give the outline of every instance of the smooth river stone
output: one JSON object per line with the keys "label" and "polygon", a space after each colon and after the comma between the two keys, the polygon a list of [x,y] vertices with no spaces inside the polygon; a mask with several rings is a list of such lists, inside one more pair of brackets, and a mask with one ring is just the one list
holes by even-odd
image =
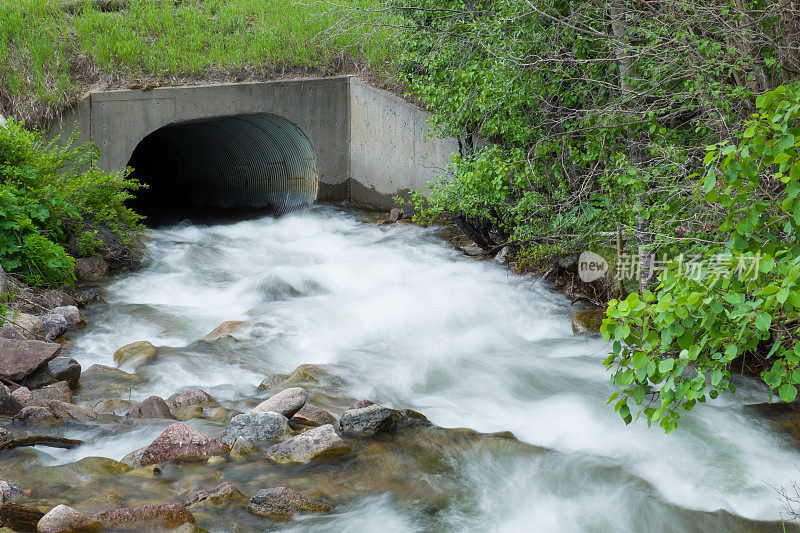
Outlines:
{"label": "smooth river stone", "polygon": [[92,519],[70,507],[62,504],[55,507],[43,516],[38,523],[37,530],[40,533],[52,533],[83,532],[100,531],[102,528],[102,524],[99,520]]}
{"label": "smooth river stone", "polygon": [[176,504],[166,504],[162,505],[148,505],[124,508],[121,507],[106,509],[94,514],[91,518],[101,521],[104,527],[113,530],[154,530],[173,529],[187,523],[192,524],[196,523],[194,516],[184,507]]}
{"label": "smooth river stone", "polygon": [[373,404],[368,406],[360,408],[347,410],[341,415],[340,424],[343,434],[364,437],[369,437],[381,432],[388,432],[394,429],[394,422],[391,410],[383,406],[377,404]]}
{"label": "smooth river stone", "polygon": [[348,446],[337,434],[332,425],[328,424],[312,429],[278,444],[272,446],[265,451],[267,457],[276,462],[283,463],[304,463],[319,459],[335,457],[346,455],[350,450]]}
{"label": "smooth river stone", "polygon": [[332,508],[328,505],[311,500],[299,492],[284,486],[260,490],[250,501],[247,509],[251,512],[275,520],[288,520],[295,514],[322,513],[329,512]]}
{"label": "smooth river stone", "polygon": [[119,365],[124,365],[137,367],[150,361],[156,354],[156,349],[149,341],[137,341],[124,346],[120,348],[114,353],[113,358]]}
{"label": "smooth river stone", "polygon": [[297,387],[292,387],[279,392],[250,410],[250,413],[259,413],[271,411],[281,414],[287,418],[291,418],[296,413],[305,405],[307,398],[307,393],[303,388]]}
{"label": "smooth river stone", "polygon": [[215,405],[216,401],[206,392],[200,389],[191,389],[182,393],[175,398],[172,403],[174,408],[197,405]]}
{"label": "smooth river stone", "polygon": [[172,419],[173,417],[169,407],[163,399],[157,396],[151,396],[140,403],[135,405],[126,413],[126,417],[130,418],[147,419]]}

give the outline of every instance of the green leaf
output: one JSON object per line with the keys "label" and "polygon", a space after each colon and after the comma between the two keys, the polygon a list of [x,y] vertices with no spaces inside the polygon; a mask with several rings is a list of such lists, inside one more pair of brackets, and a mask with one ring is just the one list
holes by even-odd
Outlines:
{"label": "green leaf", "polygon": [[670,371],[674,368],[675,360],[671,358],[661,360],[658,364],[658,369],[661,374],[665,374]]}
{"label": "green leaf", "polygon": [[788,384],[783,384],[779,389],[779,395],[782,400],[787,403],[790,403],[794,401],[797,395],[797,389],[794,385]]}
{"label": "green leaf", "polygon": [[772,319],[771,315],[766,313],[762,312],[757,315],[755,322],[756,327],[761,331],[767,331],[771,324]]}

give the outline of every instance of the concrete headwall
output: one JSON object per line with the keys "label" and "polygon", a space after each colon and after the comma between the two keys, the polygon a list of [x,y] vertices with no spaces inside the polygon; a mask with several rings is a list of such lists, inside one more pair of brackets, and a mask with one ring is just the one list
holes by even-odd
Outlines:
{"label": "concrete headwall", "polygon": [[391,197],[420,187],[443,172],[457,146],[455,140],[426,138],[426,113],[396,96],[371,87],[352,77],[342,77],[234,84],[162,87],[147,91],[135,90],[94,91],[51,128],[50,134],[70,135],[74,124],[81,129],[81,140],[95,140],[101,151],[100,166],[107,171],[121,169],[127,165],[134,150],[145,137],[164,126],[189,121],[229,116],[266,113],[283,117],[298,127],[311,143],[320,179],[319,200],[349,200],[383,206],[392,204]]}

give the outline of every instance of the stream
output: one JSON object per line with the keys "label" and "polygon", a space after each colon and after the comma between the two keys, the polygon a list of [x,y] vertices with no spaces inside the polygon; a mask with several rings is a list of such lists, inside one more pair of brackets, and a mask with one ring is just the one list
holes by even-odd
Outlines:
{"label": "stream", "polygon": [[[768,393],[754,380],[741,378],[735,396],[727,395],[683,415],[679,429],[670,436],[639,421],[627,427],[607,404],[610,378],[601,364],[608,349],[598,338],[573,336],[570,320],[576,306],[535,277],[515,275],[490,260],[478,261],[462,255],[435,230],[408,225],[379,226],[364,212],[340,206],[317,206],[291,215],[208,225],[180,225],[148,231],[148,263],[140,270],[114,278],[104,290],[104,302],[86,309],[87,327],[71,334],[69,352],[85,369],[94,364],[114,366],[113,352],[129,342],[147,340],[159,347],[159,356],[145,368],[143,383],[127,392],[132,402],[157,394],[165,399],[185,389],[200,387],[228,406],[244,406],[264,377],[310,363],[325,371],[325,388],[309,390],[310,400],[338,415],[355,400],[369,399],[394,408],[411,408],[424,414],[437,426],[489,433],[509,431],[519,440],[490,438],[468,442],[449,437],[427,442],[424,436],[368,443],[369,458],[355,475],[341,467],[227,464],[208,467],[166,468],[162,479],[145,483],[96,482],[90,491],[116,490],[122,502],[181,494],[190,488],[207,488],[230,478],[249,496],[279,479],[337,502],[331,514],[299,518],[274,528],[320,531],[661,531],[761,530],[784,515],[775,487],[789,487],[800,478],[800,454],[792,441],[744,406],[766,401]],[[138,425],[119,434],[74,430],[69,435],[89,441],[75,450],[36,449],[37,469],[54,469],[92,455],[117,459],[153,440],[169,422]],[[213,531],[256,531],[268,529],[263,518],[229,510],[200,524]],[[223,321],[243,320],[252,325],[240,334],[211,344],[194,342]],[[194,418],[186,423],[218,437],[224,422]]]}

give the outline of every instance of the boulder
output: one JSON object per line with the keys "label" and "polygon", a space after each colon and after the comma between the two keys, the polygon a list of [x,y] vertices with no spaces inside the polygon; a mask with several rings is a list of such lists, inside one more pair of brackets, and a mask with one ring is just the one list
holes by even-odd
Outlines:
{"label": "boulder", "polygon": [[275,520],[289,520],[295,514],[323,513],[331,511],[331,506],[309,499],[297,491],[284,486],[280,486],[261,490],[249,501],[248,510],[252,513]]}
{"label": "boulder", "polygon": [[108,265],[104,259],[100,256],[91,256],[93,257],[81,258],[76,259],[75,264],[75,274],[78,280],[85,281],[98,281],[104,279],[108,273]]}
{"label": "boulder", "polygon": [[196,523],[194,516],[184,507],[176,504],[166,504],[162,505],[148,505],[125,508],[121,507],[106,509],[94,514],[91,518],[101,522],[105,528],[113,530],[159,530],[176,528],[187,523],[192,524]]}
{"label": "boulder", "polygon": [[48,341],[52,341],[59,337],[67,330],[69,325],[66,318],[60,314],[56,313],[49,313],[39,316],[39,318],[45,326],[45,331],[44,340]]}
{"label": "boulder", "polygon": [[307,431],[278,444],[272,446],[266,450],[266,456],[277,463],[305,463],[314,460],[341,456],[350,452],[349,447],[336,433],[332,425],[328,424]]}
{"label": "boulder", "polygon": [[401,410],[391,410],[394,421],[395,429],[399,430],[416,427],[432,425],[430,421],[422,414],[416,411],[409,409],[403,409]]}
{"label": "boulder", "polygon": [[5,503],[0,506],[0,524],[14,531],[23,532],[36,532],[38,523],[45,514],[35,508],[28,507],[13,503]]}
{"label": "boulder", "polygon": [[394,419],[390,409],[377,404],[373,404],[365,407],[354,409],[349,409],[341,415],[340,424],[343,434],[362,437],[370,437],[378,433],[385,432],[392,432],[395,428]]}
{"label": "boulder", "polygon": [[10,483],[0,479],[0,503],[6,503],[19,500],[25,497],[25,493],[19,485]]}
{"label": "boulder", "polygon": [[142,468],[141,459],[142,456],[147,447],[145,446],[129,453],[122,458],[120,462],[129,466],[134,469]]}
{"label": "boulder", "polygon": [[258,390],[271,390],[275,388],[279,385],[286,381],[290,376],[287,374],[273,374],[262,381],[258,386]]}
{"label": "boulder", "polygon": [[204,503],[214,505],[224,504],[231,500],[246,499],[246,496],[234,485],[230,482],[224,482],[211,489],[207,489],[196,492],[183,500],[183,505],[188,508],[199,503]]}
{"label": "boulder", "polygon": [[249,322],[245,321],[227,321],[222,323],[212,331],[199,339],[201,341],[210,342],[218,339],[224,336],[228,336],[235,332],[240,330],[249,325]]}
{"label": "boulder", "polygon": [[156,354],[156,349],[149,341],[137,341],[124,346],[120,348],[114,353],[113,358],[120,366],[124,365],[131,366],[135,368],[151,360]]}
{"label": "boulder", "polygon": [[257,446],[275,442],[284,439],[290,434],[290,430],[287,417],[275,412],[265,412],[261,413],[250,413],[238,415],[232,418],[220,440],[230,445],[239,437],[244,437]]}
{"label": "boulder", "polygon": [[290,418],[304,406],[307,398],[307,393],[303,388],[297,387],[293,387],[277,393],[250,410],[250,413],[257,413],[270,411],[279,413],[288,418]]}
{"label": "boulder", "polygon": [[72,403],[73,399],[71,391],[68,382],[62,381],[41,388],[30,391],[29,390],[30,400],[57,400],[66,403]]}
{"label": "boulder", "polygon": [[0,377],[13,381],[18,382],[27,376],[34,373],[39,368],[59,355],[61,348],[60,344],[31,340],[0,339]]}
{"label": "boulder", "polygon": [[224,455],[229,452],[229,447],[222,442],[198,431],[182,423],[176,423],[167,427],[162,434],[153,441],[143,452],[141,456],[141,466],[148,466],[169,460],[190,461],[202,461],[214,456]]}
{"label": "boulder", "polygon": [[141,378],[137,375],[128,373],[116,368],[95,364],[82,372],[80,379],[80,395],[92,398],[98,398],[120,396],[128,397],[130,390],[141,383]]}
{"label": "boulder", "polygon": [[588,334],[595,334],[599,333],[602,322],[606,315],[605,309],[591,309],[589,310],[579,311],[574,314],[572,321],[572,330],[575,335]]}
{"label": "boulder", "polygon": [[398,208],[392,208],[391,210],[390,208],[389,219],[388,219],[391,223],[395,223],[402,218],[403,214],[401,210]]}
{"label": "boulder", "polygon": [[50,289],[43,292],[40,297],[47,305],[49,309],[53,309],[68,306],[75,306],[76,304],[75,300],[65,292],[60,290],[54,290]]}
{"label": "boulder", "polygon": [[88,533],[94,531],[98,531],[102,529],[102,522],[88,517],[72,508],[62,504],[55,507],[43,516],[38,523],[37,530],[40,533]]}
{"label": "boulder", "polygon": [[12,397],[17,400],[20,404],[24,405],[33,399],[30,389],[26,387],[22,386],[13,391],[11,394]]}
{"label": "boulder", "polygon": [[73,388],[78,386],[81,373],[81,366],[76,360],[68,356],[60,355],[41,367],[22,381],[22,384],[31,389],[37,389],[61,381],[65,381]]}
{"label": "boulder", "polygon": [[97,412],[72,404],[57,400],[41,400],[33,399],[16,415],[15,420],[31,423],[58,423],[62,422],[88,424],[102,422]]}
{"label": "boulder", "polygon": [[306,404],[293,416],[292,421],[305,425],[318,426],[327,424],[336,425],[336,420],[334,416],[323,409]]}
{"label": "boulder", "polygon": [[166,419],[173,419],[169,407],[163,399],[157,396],[151,396],[140,403],[135,405],[126,413],[126,417],[131,418]]}
{"label": "boulder", "polygon": [[0,328],[0,338],[12,339],[17,340],[25,340],[26,337],[19,331],[10,326],[4,326]]}
{"label": "boulder", "polygon": [[69,305],[65,306],[60,306],[55,308],[51,310],[50,314],[56,314],[62,316],[66,320],[69,327],[76,325],[82,322],[82,320],[79,309],[74,305]]}
{"label": "boulder", "polygon": [[4,384],[0,383],[0,416],[15,416],[22,410],[23,406],[12,394],[10,390]]}
{"label": "boulder", "polygon": [[12,326],[23,334],[25,338],[34,340],[44,338],[46,331],[45,326],[41,319],[31,314],[25,313],[21,313],[9,321]]}
{"label": "boulder", "polygon": [[176,408],[181,407],[197,405],[215,405],[216,401],[206,392],[200,389],[192,389],[184,392],[177,396],[172,402],[172,406]]}
{"label": "boulder", "polygon": [[59,424],[60,422],[53,411],[48,406],[25,406],[14,418],[15,420],[30,424]]}

